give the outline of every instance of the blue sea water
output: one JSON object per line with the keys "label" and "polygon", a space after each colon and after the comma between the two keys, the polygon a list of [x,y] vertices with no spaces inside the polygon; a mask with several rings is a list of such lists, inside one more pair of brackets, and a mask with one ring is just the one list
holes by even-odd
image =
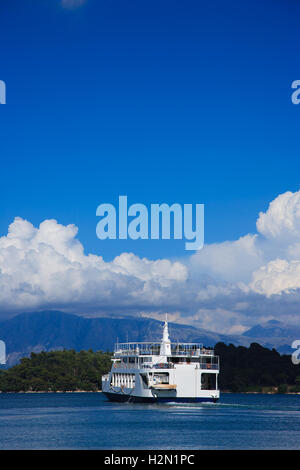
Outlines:
{"label": "blue sea water", "polygon": [[102,393],[50,393],[48,394],[0,394],[0,449],[182,449],[300,449],[300,395],[226,394],[222,394],[220,402],[216,404],[126,404],[109,402]]}

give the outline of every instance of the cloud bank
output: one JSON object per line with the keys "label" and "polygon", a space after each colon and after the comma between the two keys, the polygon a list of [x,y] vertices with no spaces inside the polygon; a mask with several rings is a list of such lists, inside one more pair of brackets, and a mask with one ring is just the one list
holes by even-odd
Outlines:
{"label": "cloud bank", "polygon": [[152,316],[158,318],[167,311],[171,320],[226,333],[240,333],[255,323],[275,318],[292,323],[299,321],[300,291],[300,191],[281,194],[271,202],[267,211],[259,214],[256,225],[258,233],[246,235],[237,240],[208,245],[194,255],[177,260],[162,259],[154,261],[146,258],[140,258],[132,253],[122,253],[112,261],[106,263],[101,256],[84,253],[84,248],[77,237],[78,228],[73,225],[62,226],[55,220],[44,220],[37,229],[28,221],[17,217],[9,227],[7,235],[0,238],[0,312],[5,315],[27,310],[56,309],[89,315],[131,314]]}

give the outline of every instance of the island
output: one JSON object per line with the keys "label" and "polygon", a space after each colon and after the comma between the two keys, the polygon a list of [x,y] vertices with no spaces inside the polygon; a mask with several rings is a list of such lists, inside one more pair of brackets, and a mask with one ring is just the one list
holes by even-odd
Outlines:
{"label": "island", "polygon": [[[112,353],[108,351],[78,351],[65,349],[58,351],[43,351],[39,353],[31,353],[30,357],[25,357],[21,359],[19,364],[9,368],[0,370],[0,392],[4,393],[13,392],[97,392],[101,390],[101,377],[110,370]],[[214,346],[215,352],[220,358],[220,366],[219,384],[221,392],[242,393],[300,393],[300,366],[292,363],[290,355],[280,355],[275,349],[271,350],[253,342],[249,347],[229,345],[219,342]]]}

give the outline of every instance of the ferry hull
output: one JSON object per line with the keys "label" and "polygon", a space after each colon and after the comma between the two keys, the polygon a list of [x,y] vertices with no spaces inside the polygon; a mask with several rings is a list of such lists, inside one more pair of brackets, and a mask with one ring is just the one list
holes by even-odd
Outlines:
{"label": "ferry hull", "polygon": [[197,403],[195,402],[201,403],[205,402],[216,403],[220,398],[210,397],[165,397],[161,396],[155,397],[147,397],[137,396],[122,394],[117,393],[103,392],[107,398],[111,401],[119,402],[136,403],[174,403],[172,402],[181,403]]}

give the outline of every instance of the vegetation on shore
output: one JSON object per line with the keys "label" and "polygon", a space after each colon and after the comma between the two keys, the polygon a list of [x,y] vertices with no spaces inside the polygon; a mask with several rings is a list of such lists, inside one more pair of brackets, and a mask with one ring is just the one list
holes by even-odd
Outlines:
{"label": "vegetation on shore", "polygon": [[219,385],[221,390],[233,392],[283,393],[300,393],[300,365],[293,365],[290,355],[281,355],[274,349],[270,350],[256,343],[252,343],[249,348],[241,346],[227,345],[223,343],[218,343],[215,347],[215,354],[220,355],[220,365]]}
{"label": "vegetation on shore", "polygon": [[[57,351],[34,353],[28,358],[22,358],[19,364],[6,370],[0,370],[0,392],[42,392],[75,391],[99,391],[101,387],[101,380],[102,374],[107,373],[111,367],[111,353],[99,351],[95,352],[91,350],[77,352],[73,350]],[[218,343],[215,347],[215,353],[220,356],[221,370],[219,378],[219,384],[221,391],[236,392],[281,393],[300,393],[300,365],[294,365],[289,355],[281,355],[275,350],[269,350],[256,343],[252,343],[249,348]]]}
{"label": "vegetation on shore", "polygon": [[74,350],[65,350],[61,351],[56,351],[36,353],[31,353],[30,358],[22,358],[19,364],[12,367],[6,370],[0,370],[0,391],[4,392],[53,391],[99,391],[101,384],[101,376],[111,368],[111,353],[107,353],[99,351],[95,352],[91,350],[77,352]]}

